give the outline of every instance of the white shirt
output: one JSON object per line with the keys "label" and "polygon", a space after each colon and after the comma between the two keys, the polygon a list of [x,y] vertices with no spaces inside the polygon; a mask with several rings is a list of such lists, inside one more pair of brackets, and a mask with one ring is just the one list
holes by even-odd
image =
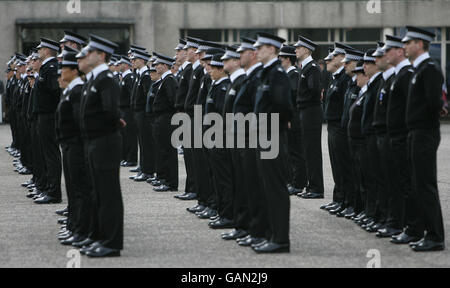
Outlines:
{"label": "white shirt", "polygon": [[122,78],[126,77],[128,74],[132,73],[130,69],[127,70],[122,73]]}
{"label": "white shirt", "polygon": [[301,66],[302,69],[308,64],[312,61],[313,61],[313,60],[312,56],[308,56],[307,58],[302,61]]}
{"label": "white shirt", "polygon": [[213,83],[214,85],[218,85],[219,84],[223,81],[229,78],[225,76],[226,77],[223,77]]}
{"label": "white shirt", "polygon": [[230,75],[230,79],[232,83],[233,82],[239,77],[242,75],[246,74],[244,70],[241,68],[237,70]]}
{"label": "white shirt", "polygon": [[341,72],[344,68],[344,66],[341,66],[337,71],[332,74],[334,80],[334,76],[335,76]]}
{"label": "white shirt", "polygon": [[66,88],[63,92],[64,95],[67,91],[73,90],[72,89],[77,85],[83,85],[84,83],[80,77],[76,77],[78,78],[73,79]]}
{"label": "white shirt", "polygon": [[416,68],[425,60],[429,58],[430,58],[430,56],[428,52],[425,52],[415,59],[413,64],[414,68]]}
{"label": "white shirt", "polygon": [[367,85],[370,85],[375,79],[378,75],[382,73],[383,72],[378,72],[374,74],[370,79]]}
{"label": "white shirt", "polygon": [[93,79],[91,80],[95,80],[98,75],[102,72],[107,71],[105,70],[109,70],[109,68],[107,64],[105,63],[103,63],[101,64],[96,67],[91,71]]}
{"label": "white shirt", "polygon": [[289,72],[296,69],[296,67],[294,66],[290,66],[286,71],[286,73],[290,73]]}
{"label": "white shirt", "polygon": [[169,75],[172,74],[171,70],[170,70],[166,71],[166,72],[162,74],[161,79],[162,80]]}
{"label": "white shirt", "polygon": [[208,73],[205,67],[204,69],[204,74],[207,75]]}
{"label": "white shirt", "polygon": [[44,65],[48,62],[53,59],[55,59],[55,57],[50,57],[46,59],[42,62],[41,66],[42,65],[43,66]]}
{"label": "white shirt", "polygon": [[247,76],[249,76],[256,68],[261,66],[262,64],[263,63],[259,62],[255,64],[249,68],[248,68],[246,72]]}
{"label": "white shirt", "polygon": [[361,89],[359,93],[359,97],[360,96],[367,91],[368,87],[367,83],[366,85],[364,85]]}
{"label": "white shirt", "polygon": [[191,62],[185,61],[180,68],[179,71],[184,70],[190,63]]}
{"label": "white shirt", "polygon": [[352,81],[355,82],[357,78],[357,76],[355,75],[352,77]]}
{"label": "white shirt", "polygon": [[393,74],[395,73],[395,69],[396,68],[392,67],[391,68],[385,71],[384,71],[382,76],[385,81]]}
{"label": "white shirt", "polygon": [[194,70],[201,64],[200,61],[201,60],[196,60],[198,61],[194,62],[193,66],[193,70]]}
{"label": "white shirt", "polygon": [[138,70],[138,74],[141,75],[146,71],[148,70],[148,68],[145,64],[141,69]]}
{"label": "white shirt", "polygon": [[89,81],[91,79],[92,75],[92,71],[87,74],[86,75],[86,80]]}
{"label": "white shirt", "polygon": [[268,67],[278,60],[278,59],[279,58],[275,57],[269,61],[265,64],[264,64],[263,68],[267,68]]}
{"label": "white shirt", "polygon": [[402,68],[406,66],[411,64],[409,60],[407,59],[405,59],[399,63],[395,68],[395,74],[398,74]]}

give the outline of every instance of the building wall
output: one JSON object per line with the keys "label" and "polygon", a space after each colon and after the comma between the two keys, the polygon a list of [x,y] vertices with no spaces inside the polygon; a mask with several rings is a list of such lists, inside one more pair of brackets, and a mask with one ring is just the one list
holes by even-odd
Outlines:
{"label": "building wall", "polygon": [[38,21],[42,20],[54,22],[75,23],[86,21],[93,22],[105,22],[117,20],[123,20],[134,24],[134,42],[143,45],[151,51],[158,51],[169,55],[173,54],[173,48],[178,40],[180,29],[231,28],[301,28],[396,27],[408,25],[440,27],[450,26],[450,0],[440,0],[411,1],[403,0],[397,1],[381,0],[381,14],[370,14],[367,10],[367,1],[308,1],[256,2],[252,1],[230,2],[196,2],[132,1],[81,1],[81,13],[69,14],[66,9],[67,1],[0,1],[0,63],[5,63],[8,59],[19,47],[19,37],[17,27],[17,20]]}

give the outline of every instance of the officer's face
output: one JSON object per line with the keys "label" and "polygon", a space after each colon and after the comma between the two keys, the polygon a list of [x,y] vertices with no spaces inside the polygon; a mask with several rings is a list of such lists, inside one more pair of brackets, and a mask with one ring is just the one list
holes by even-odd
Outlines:
{"label": "officer's face", "polygon": [[345,70],[347,75],[353,76],[352,75],[354,74],[350,71],[353,71],[356,67],[357,62],[355,61],[348,61],[350,62],[345,62],[344,65]]}
{"label": "officer's face", "polygon": [[371,62],[365,62],[363,66],[364,67],[364,71],[365,73],[369,78],[375,74],[377,70],[377,65]]}
{"label": "officer's face", "polygon": [[334,73],[336,70],[335,66],[332,60],[327,60],[326,62],[325,60],[326,66],[326,68],[328,72]]}
{"label": "officer's face", "polygon": [[166,66],[164,64],[160,63],[158,63],[155,67],[157,71],[157,72],[160,76],[166,72],[167,70]]}
{"label": "officer's face", "polygon": [[388,66],[387,59],[385,55],[384,55],[380,57],[376,57],[375,60],[376,66],[377,66],[379,70],[385,71],[386,70]]}
{"label": "officer's face", "polygon": [[222,78],[223,73],[223,69],[215,66],[209,66],[211,67],[211,71],[210,75],[212,80],[216,81],[220,79],[221,78]]}
{"label": "officer's face", "polygon": [[229,73],[231,73],[240,68],[240,60],[238,59],[232,59],[234,58],[226,60],[222,63],[224,63],[224,70]]}
{"label": "officer's face", "polygon": [[386,51],[385,55],[386,55],[387,62],[392,65],[395,66],[399,63],[402,58],[403,60],[404,53],[405,53],[403,48],[390,48],[390,49]]}
{"label": "officer's face", "polygon": [[157,81],[160,77],[160,76],[157,72],[153,71],[154,72],[150,72],[150,75],[151,79],[153,82]]}
{"label": "officer's face", "polygon": [[176,60],[177,64],[182,65],[186,59],[186,50],[177,50],[176,55]]}
{"label": "officer's face", "polygon": [[187,49],[187,60],[190,62],[195,62],[195,61],[197,58],[197,54],[195,53],[197,49],[192,47],[191,47]]}
{"label": "officer's face", "polygon": [[249,68],[250,62],[251,64],[252,56],[253,54],[254,56],[254,51],[250,50],[244,50],[244,51],[240,53],[241,67],[244,68]]}
{"label": "officer's face", "polygon": [[274,47],[273,47],[269,45],[262,45],[257,48],[257,55],[258,61],[259,61],[265,64],[266,63],[270,60],[270,56],[272,56]]}
{"label": "officer's face", "polygon": [[86,57],[82,58],[81,58],[77,60],[79,69],[80,71],[86,74],[89,72],[90,72],[90,70],[87,64]]}
{"label": "officer's face", "polygon": [[78,77],[78,73],[77,69],[72,69],[68,67],[62,67],[61,72],[61,77],[62,81],[69,83],[74,79],[77,77]]}
{"label": "officer's face", "polygon": [[210,64],[210,60],[206,60],[208,61],[205,61],[205,68],[208,74],[211,75],[211,66],[208,64]]}
{"label": "officer's face", "polygon": [[61,76],[58,77],[58,82],[59,86],[61,89],[65,89],[68,85],[69,83],[63,80]]}
{"label": "officer's face", "polygon": [[296,47],[296,55],[298,59],[306,59],[307,54],[308,56],[309,50],[307,48],[300,46],[301,47]]}
{"label": "officer's face", "polygon": [[42,47],[43,48],[39,48],[38,51],[39,57],[40,59],[44,59],[46,56],[48,52],[48,48]]}
{"label": "officer's face", "polygon": [[367,83],[369,79],[365,74],[361,73],[357,73],[356,76],[357,74],[356,82],[357,80],[357,86],[361,88],[362,87],[367,84]]}

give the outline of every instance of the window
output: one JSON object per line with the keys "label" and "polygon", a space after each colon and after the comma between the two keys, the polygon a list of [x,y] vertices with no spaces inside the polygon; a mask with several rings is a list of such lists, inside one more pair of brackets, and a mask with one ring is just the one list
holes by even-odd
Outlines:
{"label": "window", "polygon": [[381,29],[379,28],[346,28],[344,34],[345,36],[343,40],[345,42],[375,42],[380,41],[381,37]]}
{"label": "window", "polygon": [[223,42],[224,36],[224,31],[226,31],[227,30],[219,29],[182,29],[180,33],[182,38],[188,36],[202,39],[206,39],[210,41],[219,42]]}
{"label": "window", "polygon": [[256,39],[257,33],[261,32],[265,32],[269,33],[276,34],[277,29],[182,29],[180,32],[180,36],[183,38],[189,36],[198,38],[210,41],[223,43],[226,44],[236,44],[240,43],[240,37],[248,37]]}

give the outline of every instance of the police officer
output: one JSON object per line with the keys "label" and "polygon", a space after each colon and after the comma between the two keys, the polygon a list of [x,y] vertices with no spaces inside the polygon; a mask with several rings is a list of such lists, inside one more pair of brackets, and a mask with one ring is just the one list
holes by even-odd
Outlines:
{"label": "police officer", "polygon": [[[290,178],[288,182],[289,195],[295,195],[302,192],[307,183],[306,174],[307,176],[305,161],[302,149],[302,144],[299,109],[295,108],[293,118],[291,122],[291,126],[288,132],[288,153]],[[294,46],[285,45],[280,49],[279,57],[282,65],[289,77],[291,82],[292,94],[292,103],[295,103],[295,98],[296,98],[299,79],[300,75],[296,66],[295,67],[297,60]]]}
{"label": "police officer", "polygon": [[178,166],[177,149],[171,146],[171,135],[173,131],[173,127],[170,123],[172,117],[175,112],[175,102],[176,98],[177,82],[170,70],[170,68],[175,60],[167,56],[158,54],[157,59],[154,63],[157,71],[161,77],[160,84],[156,92],[153,104],[153,111],[155,115],[155,138],[157,142],[157,146],[158,152],[156,162],[158,169],[158,184],[160,185],[153,189],[158,192],[173,191],[178,191]]}
{"label": "police officer", "polygon": [[297,106],[300,110],[300,120],[302,132],[303,144],[303,149],[306,161],[308,184],[305,191],[297,196],[308,199],[320,199],[324,197],[323,171],[322,160],[321,139],[323,114],[321,104],[321,72],[318,66],[311,56],[312,52],[316,50],[317,44],[302,36],[299,36],[299,41],[295,44],[297,57],[300,61],[300,75],[297,93],[298,93],[296,101]]}
{"label": "police officer", "polygon": [[126,123],[121,122],[118,107],[120,88],[108,68],[107,63],[110,57],[118,46],[108,40],[91,34],[89,43],[80,53],[86,53],[87,66],[92,67],[91,76],[87,83],[81,99],[80,112],[81,132],[86,142],[89,169],[95,195],[97,201],[95,209],[98,214],[99,241],[92,244],[86,254],[90,257],[96,257],[119,256],[123,245],[123,207],[119,173],[122,147],[121,146],[122,141],[118,128]]}
{"label": "police officer", "polygon": [[408,130],[408,144],[410,156],[412,163],[412,174],[413,192],[418,198],[426,232],[425,237],[411,245],[413,251],[430,251],[443,250],[445,246],[445,236],[437,183],[437,170],[436,155],[440,140],[439,119],[443,107],[442,96],[444,81],[442,73],[436,63],[432,61],[428,52],[431,43],[435,38],[435,34],[424,29],[408,26],[408,31],[403,41],[405,45],[406,54],[414,67],[414,71],[409,88],[406,111],[406,122]]}
{"label": "police officer", "polygon": [[60,97],[60,90],[57,81],[57,60],[55,57],[59,48],[59,44],[52,40],[41,37],[41,42],[38,48],[38,52],[42,62],[36,86],[36,92],[34,104],[34,110],[37,114],[38,132],[45,161],[47,174],[47,188],[43,196],[33,201],[37,204],[61,203],[61,175],[62,171],[61,162],[61,156],[55,133],[55,113]]}
{"label": "police officer", "polygon": [[132,89],[131,102],[131,109],[133,112],[137,128],[139,144],[139,165],[141,169],[140,173],[134,178],[134,181],[141,182],[145,181],[149,178],[152,177],[155,172],[155,160],[153,152],[154,148],[154,143],[151,130],[151,127],[145,119],[145,108],[147,100],[147,96],[151,86],[150,73],[145,63],[149,60],[150,56],[147,52],[136,50],[131,58],[134,62],[135,67],[137,70],[137,78]]}
{"label": "police officer", "polygon": [[268,148],[262,148],[258,142],[257,155],[257,165],[262,181],[262,189],[266,199],[269,223],[271,232],[269,237],[258,246],[254,246],[253,249],[256,253],[278,253],[290,251],[289,228],[290,206],[289,193],[287,189],[287,177],[285,153],[280,152],[286,149],[287,141],[287,130],[292,117],[293,107],[291,100],[291,87],[289,78],[282,67],[278,57],[279,50],[285,41],[283,38],[267,33],[258,33],[258,39],[254,45],[257,49],[258,60],[264,65],[260,75],[260,82],[256,93],[254,113],[258,119],[260,113],[266,113],[271,114],[276,112],[279,117],[279,122],[278,131],[274,131],[270,128],[273,124],[267,125],[266,132],[259,129],[259,133],[267,133],[267,136],[273,137],[272,133],[279,133],[279,151],[278,155],[270,155],[267,160],[264,155]]}

